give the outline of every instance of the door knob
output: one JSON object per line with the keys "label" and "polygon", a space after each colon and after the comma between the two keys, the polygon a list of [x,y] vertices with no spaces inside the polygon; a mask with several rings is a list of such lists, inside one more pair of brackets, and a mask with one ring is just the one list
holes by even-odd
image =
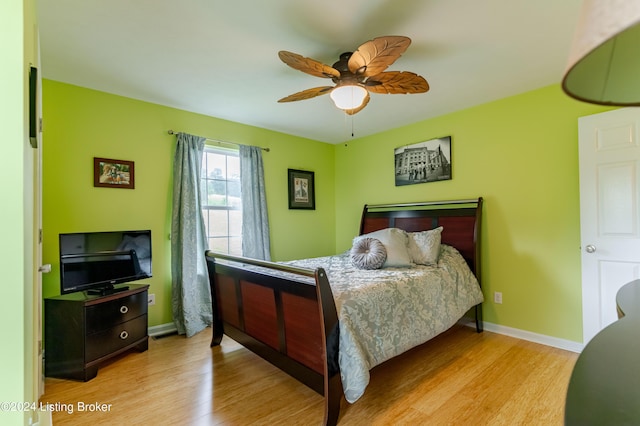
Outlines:
{"label": "door knob", "polygon": [[38,268],[38,271],[43,273],[47,273],[51,272],[52,267],[51,264],[44,264]]}
{"label": "door knob", "polygon": [[596,247],[593,245],[587,245],[585,248],[586,252],[589,253],[594,253],[596,251]]}

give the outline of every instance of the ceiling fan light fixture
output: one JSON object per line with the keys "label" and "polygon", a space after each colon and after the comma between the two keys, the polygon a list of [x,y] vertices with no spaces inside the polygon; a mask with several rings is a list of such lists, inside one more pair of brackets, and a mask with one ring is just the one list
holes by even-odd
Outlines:
{"label": "ceiling fan light fixture", "polygon": [[342,85],[335,88],[331,91],[330,96],[337,108],[344,110],[351,110],[360,107],[368,93],[366,89],[359,85]]}

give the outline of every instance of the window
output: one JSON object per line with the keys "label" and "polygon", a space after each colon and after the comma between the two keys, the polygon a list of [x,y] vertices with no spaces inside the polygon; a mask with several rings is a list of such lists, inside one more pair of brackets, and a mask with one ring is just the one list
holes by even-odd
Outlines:
{"label": "window", "polygon": [[240,162],[237,150],[210,147],[206,146],[204,150],[202,162],[201,176],[202,209],[209,250],[236,255],[242,255],[242,211],[240,173]]}

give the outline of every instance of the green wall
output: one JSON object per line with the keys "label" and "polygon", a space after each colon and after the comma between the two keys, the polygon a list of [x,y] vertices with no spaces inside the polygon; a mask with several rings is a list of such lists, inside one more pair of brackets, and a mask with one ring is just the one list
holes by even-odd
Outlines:
{"label": "green wall", "polygon": [[[172,168],[176,137],[166,133],[170,129],[250,145],[269,147],[271,151],[263,154],[272,244],[272,256],[275,261],[332,254],[335,248],[334,146],[283,134],[57,82],[45,80],[43,86],[45,127],[44,132],[44,175],[43,196],[44,262],[53,264],[53,272],[45,276],[43,286],[44,297],[59,294],[59,260],[58,233],[136,229],[151,229],[153,242],[153,278],[146,281],[151,285],[150,292],[156,294],[156,305],[149,308],[149,324],[153,326],[171,322],[170,234]],[[93,156],[135,161],[135,190],[98,188],[93,186]],[[289,210],[287,199],[287,168],[314,170],[316,181],[316,211]]]}
{"label": "green wall", "polygon": [[[485,295],[484,320],[491,323],[578,342],[582,339],[577,118],[606,110],[603,108],[571,100],[555,85],[346,143],[336,147],[336,230],[338,251],[348,248],[357,226],[363,204],[421,201],[484,197],[482,283]],[[452,180],[399,187],[394,186],[394,148],[447,135],[452,136]],[[503,292],[503,305],[493,304],[494,291]]]}
{"label": "green wall", "polygon": [[[358,228],[362,204],[484,197],[482,281],[486,298],[485,320],[494,324],[578,342],[582,340],[577,118],[606,110],[600,107],[571,100],[555,85],[367,137],[331,145],[47,80],[44,82],[45,112],[44,198],[45,262],[55,265],[44,284],[45,295],[58,294],[58,232],[136,228],[152,228],[154,237],[154,277],[149,281],[158,304],[150,309],[150,325],[170,322],[169,230],[171,168],[175,139],[165,131],[173,129],[240,143],[270,147],[264,156],[274,261],[333,254],[347,249]],[[452,136],[453,179],[449,181],[394,187],[393,150],[399,146],[448,135]],[[131,160],[136,163],[136,190],[127,190],[92,187],[92,156]],[[316,174],[317,211],[287,209],[287,168],[313,170]],[[503,305],[493,304],[493,292],[503,292]]]}
{"label": "green wall", "polygon": [[[24,210],[22,190],[24,169],[23,156],[25,98],[24,97],[23,15],[21,0],[12,0],[0,2],[0,48],[3,64],[0,68],[0,91],[2,95],[0,103],[0,115],[3,125],[2,149],[4,161],[0,171],[3,205],[0,223],[3,243],[0,247],[0,263],[3,273],[3,284],[0,288],[0,322],[6,324],[0,356],[0,370],[2,378],[0,382],[0,401],[22,401],[25,397],[26,392],[24,375],[27,373],[25,343],[31,334],[27,334],[27,324],[24,320],[27,299],[24,292],[27,283],[23,272],[23,244]],[[12,413],[0,412],[0,423],[21,424],[22,413]]]}

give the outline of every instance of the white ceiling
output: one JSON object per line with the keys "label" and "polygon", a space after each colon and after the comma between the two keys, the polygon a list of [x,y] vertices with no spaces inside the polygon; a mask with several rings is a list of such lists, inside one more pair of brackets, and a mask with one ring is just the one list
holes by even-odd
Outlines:
{"label": "white ceiling", "polygon": [[[38,4],[42,73],[45,78],[330,143],[338,143],[351,139],[352,126],[357,138],[559,82],[565,67],[582,0],[158,0],[41,0]],[[278,99],[304,89],[331,84],[330,80],[311,76],[288,67],[277,56],[278,50],[288,50],[330,65],[337,61],[340,53],[354,50],[364,42],[381,35],[403,35],[412,38],[412,45],[387,71],[412,71],[426,78],[432,88],[427,93],[408,95],[372,95],[370,104],[352,119],[334,107],[328,95],[292,103],[277,103]]]}

